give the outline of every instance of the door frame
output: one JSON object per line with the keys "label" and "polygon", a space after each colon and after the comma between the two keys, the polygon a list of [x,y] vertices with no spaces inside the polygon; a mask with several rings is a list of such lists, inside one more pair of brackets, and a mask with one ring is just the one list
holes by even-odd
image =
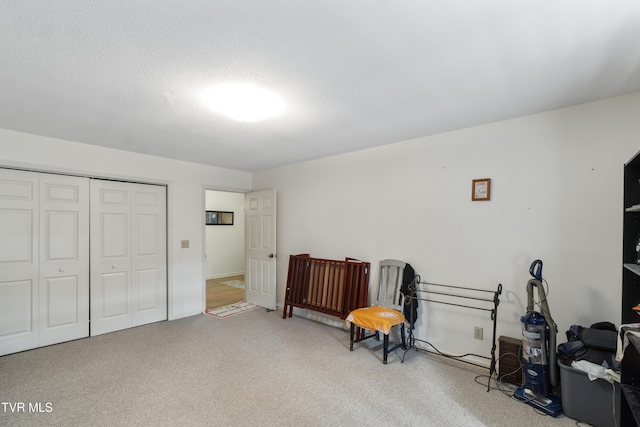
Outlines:
{"label": "door frame", "polygon": [[[202,305],[201,312],[206,312],[206,284],[207,280],[206,271],[207,267],[206,250],[206,225],[204,219],[204,213],[206,210],[206,191],[227,192],[245,195],[253,190],[249,189],[243,189],[223,187],[217,186],[203,185],[202,188],[201,207],[200,211],[202,212],[201,229],[202,253],[202,288],[201,295]],[[246,260],[246,253],[245,258]]]}

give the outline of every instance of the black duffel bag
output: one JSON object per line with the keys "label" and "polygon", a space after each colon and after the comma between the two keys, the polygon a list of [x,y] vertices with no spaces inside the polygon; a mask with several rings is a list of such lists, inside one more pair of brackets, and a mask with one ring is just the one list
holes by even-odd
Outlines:
{"label": "black duffel bag", "polygon": [[563,364],[570,366],[572,361],[586,360],[592,363],[610,368],[617,369],[620,365],[615,359],[617,344],[617,330],[614,324],[607,322],[600,322],[594,324],[587,328],[578,325],[574,325],[566,332],[568,342],[558,346],[558,357]]}

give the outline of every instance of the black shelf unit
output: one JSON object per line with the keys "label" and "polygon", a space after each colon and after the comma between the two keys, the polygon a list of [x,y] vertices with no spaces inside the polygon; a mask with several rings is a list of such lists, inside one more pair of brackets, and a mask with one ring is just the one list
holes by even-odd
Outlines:
{"label": "black shelf unit", "polygon": [[621,393],[620,426],[640,426],[640,338],[631,334],[629,337],[629,343],[626,348],[624,354],[621,364]]}
{"label": "black shelf unit", "polygon": [[[640,151],[624,165],[624,200],[623,243],[622,306],[622,324],[640,323],[639,311],[633,309],[640,304],[640,266],[636,246],[640,240]],[[640,338],[630,335],[621,364],[621,392],[620,415],[621,426],[640,426]]]}
{"label": "black shelf unit", "polygon": [[636,245],[640,237],[640,153],[638,153],[624,165],[624,208],[623,231],[623,272],[622,295],[622,324],[640,322],[640,316],[632,309],[640,303],[640,267],[636,250]]}

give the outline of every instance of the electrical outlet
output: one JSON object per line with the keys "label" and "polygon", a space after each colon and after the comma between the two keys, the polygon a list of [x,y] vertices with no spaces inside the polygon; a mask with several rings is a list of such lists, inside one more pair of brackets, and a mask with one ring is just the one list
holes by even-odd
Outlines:
{"label": "electrical outlet", "polygon": [[474,329],[474,339],[483,340],[483,328],[481,327],[475,326]]}
{"label": "electrical outlet", "polygon": [[189,240],[181,240],[181,248],[189,248]]}

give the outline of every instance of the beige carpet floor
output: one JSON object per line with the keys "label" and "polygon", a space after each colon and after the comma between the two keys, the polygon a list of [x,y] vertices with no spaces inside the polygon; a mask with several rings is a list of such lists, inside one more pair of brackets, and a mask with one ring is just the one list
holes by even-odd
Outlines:
{"label": "beige carpet floor", "polygon": [[6,356],[0,358],[0,402],[38,404],[42,412],[0,410],[0,425],[15,426],[398,426],[575,426],[575,421],[565,417],[555,419],[538,414],[534,409],[496,390],[486,392],[486,379],[475,380],[487,370],[455,362],[424,352],[409,351],[403,363],[392,353],[386,366],[381,363],[381,352],[374,352],[367,346],[378,346],[376,341],[362,343],[349,353],[349,335],[345,330],[298,317],[282,320],[281,313],[257,309],[223,320],[203,315],[149,325]]}

